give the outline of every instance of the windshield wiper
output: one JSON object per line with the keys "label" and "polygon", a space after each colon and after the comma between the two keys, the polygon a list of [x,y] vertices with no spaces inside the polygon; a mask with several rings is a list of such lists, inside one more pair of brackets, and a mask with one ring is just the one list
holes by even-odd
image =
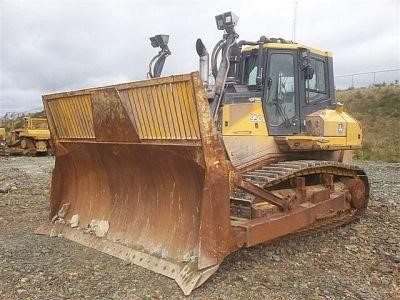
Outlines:
{"label": "windshield wiper", "polygon": [[290,121],[286,114],[284,109],[281,103],[283,102],[283,95],[279,96],[278,90],[279,80],[277,83],[276,89],[275,98],[273,101],[276,107],[276,110],[282,118],[284,122],[286,127],[288,127],[290,123]]}

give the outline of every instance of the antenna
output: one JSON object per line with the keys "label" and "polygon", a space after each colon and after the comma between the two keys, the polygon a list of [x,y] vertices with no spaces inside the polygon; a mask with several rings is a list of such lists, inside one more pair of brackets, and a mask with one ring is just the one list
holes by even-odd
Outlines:
{"label": "antenna", "polygon": [[293,34],[292,39],[294,43],[296,40],[296,28],[297,14],[297,10],[298,0],[294,0],[294,8],[293,25]]}

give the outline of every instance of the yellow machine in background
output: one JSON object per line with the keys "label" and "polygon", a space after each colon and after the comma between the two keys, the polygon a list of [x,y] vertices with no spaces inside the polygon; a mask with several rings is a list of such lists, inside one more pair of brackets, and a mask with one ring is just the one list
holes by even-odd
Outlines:
{"label": "yellow machine in background", "polygon": [[0,155],[6,155],[6,132],[5,128],[0,128]]}
{"label": "yellow machine in background", "polygon": [[8,150],[11,155],[21,154],[26,155],[45,155],[51,152],[50,139],[50,132],[48,126],[47,119],[43,117],[24,117],[24,123],[22,128],[18,128],[11,130],[10,137],[10,141],[8,145]]}
{"label": "yellow machine in background", "polygon": [[5,128],[0,128],[0,142],[2,142],[6,140],[6,133]]}

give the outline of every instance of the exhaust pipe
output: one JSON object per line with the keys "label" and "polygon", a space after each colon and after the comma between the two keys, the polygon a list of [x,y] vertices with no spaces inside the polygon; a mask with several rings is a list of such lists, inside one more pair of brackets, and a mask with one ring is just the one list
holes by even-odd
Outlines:
{"label": "exhaust pipe", "polygon": [[238,21],[238,17],[231,12],[226,13],[222,14],[215,17],[217,25],[218,30],[224,30],[225,32],[223,39],[217,45],[214,49],[213,54],[213,64],[217,63],[216,62],[216,58],[220,50],[222,50],[221,59],[217,75],[215,79],[215,84],[213,90],[214,95],[213,100],[211,104],[211,108],[214,121],[217,121],[218,110],[221,105],[222,97],[223,92],[227,78],[230,66],[230,62],[229,60],[232,48],[234,45],[238,36],[234,28]]}
{"label": "exhaust pipe", "polygon": [[196,40],[196,49],[197,53],[199,56],[199,67],[200,77],[202,81],[205,88],[207,88],[209,84],[209,79],[208,81],[209,75],[209,54],[206,49],[204,44],[200,38]]}

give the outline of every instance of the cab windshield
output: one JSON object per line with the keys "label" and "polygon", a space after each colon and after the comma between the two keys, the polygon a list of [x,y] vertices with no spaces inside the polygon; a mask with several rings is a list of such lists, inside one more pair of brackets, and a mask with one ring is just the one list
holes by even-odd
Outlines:
{"label": "cab windshield", "polygon": [[294,56],[289,53],[275,53],[270,56],[268,71],[268,76],[269,86],[267,90],[266,102],[267,118],[270,126],[279,126],[283,124],[290,126],[290,119],[295,116],[295,92],[294,87],[295,83],[294,78]]}

